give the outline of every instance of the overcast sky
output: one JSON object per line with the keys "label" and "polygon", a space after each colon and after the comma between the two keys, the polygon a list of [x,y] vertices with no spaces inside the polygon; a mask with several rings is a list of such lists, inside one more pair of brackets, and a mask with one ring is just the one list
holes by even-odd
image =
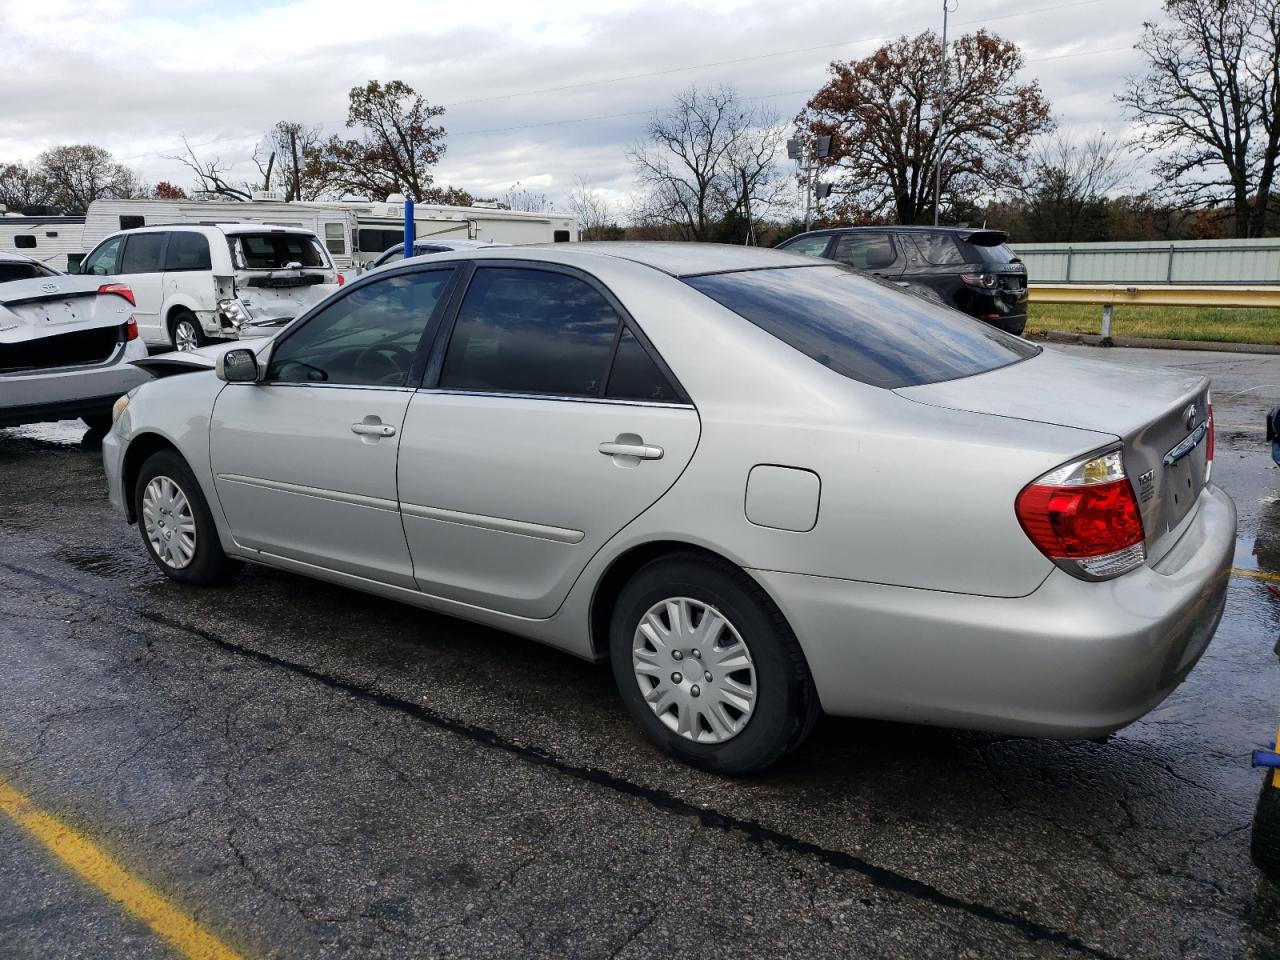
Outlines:
{"label": "overcast sky", "polygon": [[[731,83],[790,118],[823,82],[829,60],[865,57],[885,38],[941,26],[941,2],[870,3],[845,0],[731,0],[693,4],[654,2],[514,2],[297,0],[291,1],[0,0],[0,61],[5,62],[0,161],[28,159],[54,143],[89,142],[103,146],[151,182],[166,179],[190,187],[190,174],[163,155],[179,151],[183,135],[204,154],[217,154],[249,175],[254,143],[271,124],[282,119],[324,124],[326,133],[342,129],[349,88],[372,78],[404,80],[434,103],[447,105],[448,149],[436,178],[485,196],[498,194],[517,181],[560,202],[577,174],[621,198],[633,186],[626,150],[641,134],[647,114],[690,83]],[[1159,19],[1159,0],[1024,1],[961,0],[950,21],[953,35],[983,26],[1020,44],[1028,61],[1024,77],[1039,79],[1064,129],[1123,131],[1124,119],[1111,97],[1142,63],[1133,48],[1144,20]]]}

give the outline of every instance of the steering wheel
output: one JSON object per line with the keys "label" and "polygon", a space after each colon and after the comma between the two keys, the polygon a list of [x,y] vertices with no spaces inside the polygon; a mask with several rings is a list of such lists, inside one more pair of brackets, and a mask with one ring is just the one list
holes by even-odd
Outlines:
{"label": "steering wheel", "polygon": [[[353,372],[383,384],[391,384],[403,380],[413,359],[413,352],[401,346],[392,344],[381,344],[366,348],[357,355],[353,364]],[[378,368],[385,372],[378,373]]]}

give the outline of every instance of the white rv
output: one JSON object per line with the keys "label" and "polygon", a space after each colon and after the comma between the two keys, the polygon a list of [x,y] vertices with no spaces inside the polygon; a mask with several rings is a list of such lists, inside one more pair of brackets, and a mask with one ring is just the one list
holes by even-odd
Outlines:
{"label": "white rv", "polygon": [[83,255],[82,238],[84,217],[57,216],[27,216],[5,213],[0,218],[0,253],[15,253],[24,255],[58,271],[66,272],[71,268],[67,257]]}
{"label": "white rv", "polygon": [[[336,268],[341,272],[354,271],[374,259],[387,248],[403,241],[404,201],[394,198],[387,202],[351,201],[284,202],[259,192],[251,202],[220,200],[102,200],[91,203],[85,219],[81,256],[110,234],[140,226],[242,222],[261,223],[309,229],[323,241]],[[580,238],[576,218],[570,215],[513,211],[490,205],[463,207],[421,203],[414,206],[415,238],[484,240],[509,244],[574,241]]]}

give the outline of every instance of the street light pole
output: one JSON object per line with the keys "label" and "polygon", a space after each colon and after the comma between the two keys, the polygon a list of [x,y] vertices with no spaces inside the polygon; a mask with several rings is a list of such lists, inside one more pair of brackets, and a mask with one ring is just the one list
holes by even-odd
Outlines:
{"label": "street light pole", "polygon": [[944,105],[947,71],[947,52],[948,14],[958,8],[958,0],[943,0],[943,22],[940,63],[936,105],[936,118],[934,164],[934,180],[933,225],[938,226],[941,180],[943,103]]}

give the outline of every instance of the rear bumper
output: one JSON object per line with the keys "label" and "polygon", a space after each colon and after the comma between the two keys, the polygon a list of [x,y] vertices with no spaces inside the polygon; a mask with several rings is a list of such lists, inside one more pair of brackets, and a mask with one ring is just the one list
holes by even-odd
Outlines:
{"label": "rear bumper", "polygon": [[1229,497],[1212,484],[1204,490],[1194,518],[1176,545],[1157,563],[1110,581],[1089,584],[1056,569],[1032,595],[1011,599],[961,595],[774,572],[752,571],[779,603],[801,642],[826,712],[984,730],[1019,735],[1055,737],[1096,737],[1115,731],[1149,712],[1180,684],[1204,652],[1221,618],[1234,547],[1236,511]]}
{"label": "rear bumper", "polygon": [[127,361],[146,357],[146,348],[139,339],[126,344],[108,363],[87,367],[70,367],[44,370],[16,376],[0,376],[0,426],[10,426],[78,416],[85,413],[108,412],[117,398],[150,378],[148,374]]}

